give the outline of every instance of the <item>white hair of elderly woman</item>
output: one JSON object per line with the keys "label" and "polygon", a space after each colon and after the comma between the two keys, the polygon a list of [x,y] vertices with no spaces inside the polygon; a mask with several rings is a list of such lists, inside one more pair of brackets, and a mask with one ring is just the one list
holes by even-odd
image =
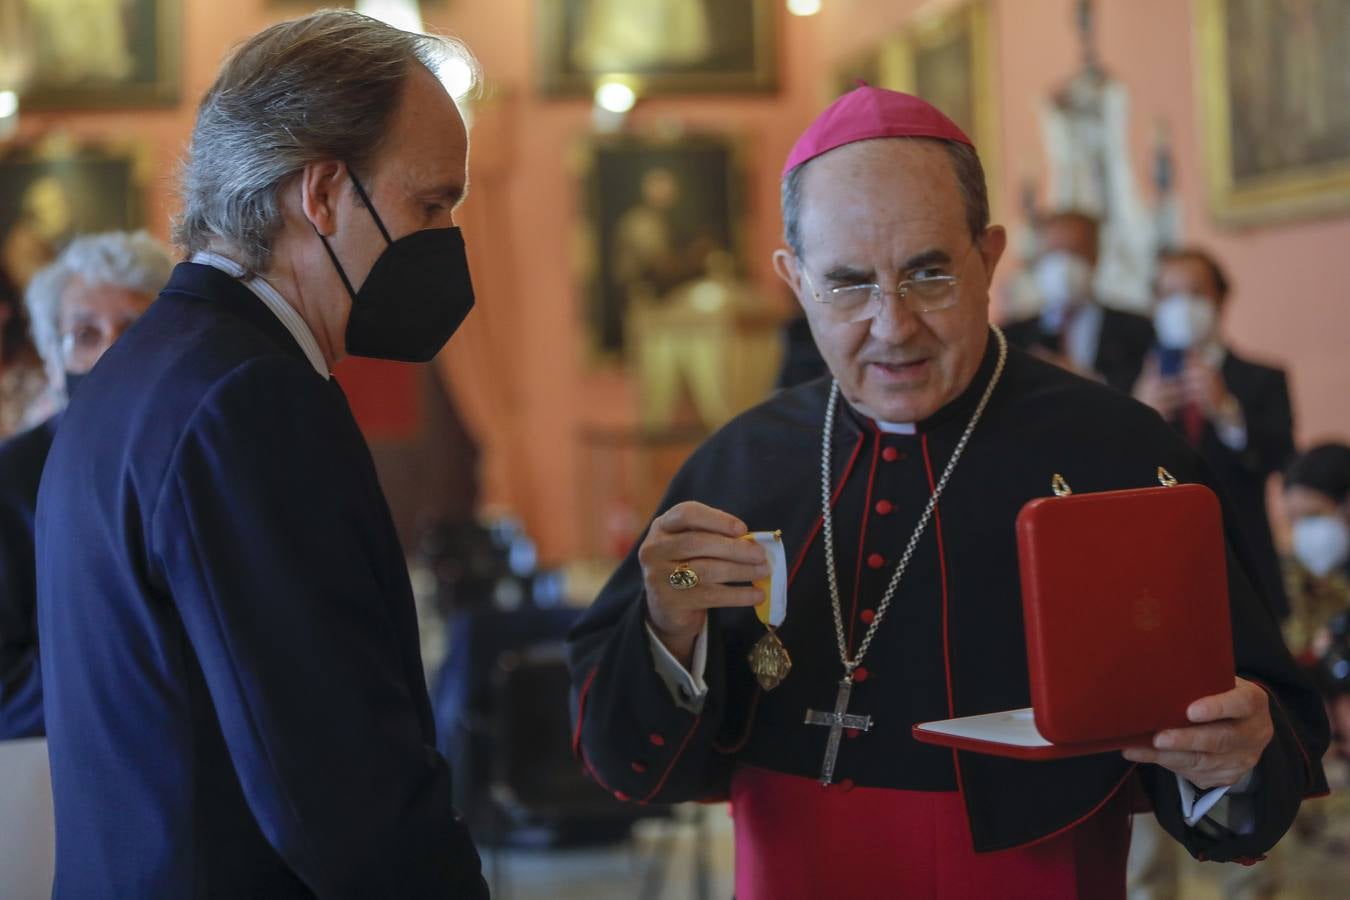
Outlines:
{"label": "white hair of elderly woman", "polygon": [[77,237],[71,241],[51,264],[35,274],[27,288],[25,298],[34,342],[47,370],[49,381],[53,386],[64,386],[64,361],[62,357],[60,327],[61,299],[71,279],[77,277],[89,285],[107,285],[156,296],[168,281],[173,264],[164,246],[145,232],[113,231]]}

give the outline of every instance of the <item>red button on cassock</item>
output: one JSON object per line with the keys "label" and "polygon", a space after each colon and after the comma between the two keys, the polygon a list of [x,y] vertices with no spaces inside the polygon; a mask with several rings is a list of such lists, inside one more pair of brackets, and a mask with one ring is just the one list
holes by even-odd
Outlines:
{"label": "red button on cassock", "polygon": [[899,459],[901,455],[897,449],[893,447],[885,447],[882,452],[882,459],[887,462],[893,462]]}
{"label": "red button on cassock", "polygon": [[638,774],[642,774],[646,772],[647,768],[642,762],[632,762],[630,765],[632,771]]}
{"label": "red button on cassock", "polygon": [[660,747],[665,745],[665,738],[660,733],[653,733],[649,735],[650,744]]}
{"label": "red button on cassock", "polygon": [[894,506],[889,500],[879,500],[875,506],[875,510],[878,515],[885,516],[891,514],[894,510]]}
{"label": "red button on cassock", "polygon": [[615,791],[614,794],[615,798],[622,802],[626,802],[630,799],[629,795],[622,791]]}
{"label": "red button on cassock", "polygon": [[886,561],[884,557],[877,553],[873,553],[868,558],[867,563],[870,568],[875,569],[879,569],[885,565]]}
{"label": "red button on cassock", "polygon": [[875,611],[870,609],[866,609],[861,611],[859,615],[860,620],[865,624],[870,625],[873,621],[875,617]]}
{"label": "red button on cassock", "polygon": [[854,682],[860,683],[866,681],[870,676],[870,672],[864,667],[861,666],[854,670],[853,677]]}
{"label": "red button on cassock", "polygon": [[849,728],[844,730],[846,735],[849,739],[857,738],[861,733],[860,729],[853,728]]}

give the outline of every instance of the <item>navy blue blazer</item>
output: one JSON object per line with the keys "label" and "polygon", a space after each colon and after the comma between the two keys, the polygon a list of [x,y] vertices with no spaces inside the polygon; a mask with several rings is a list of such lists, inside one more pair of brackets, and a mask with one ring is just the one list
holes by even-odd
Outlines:
{"label": "navy blue blazer", "polygon": [[54,416],[37,426],[0,443],[0,740],[38,736],[44,733],[35,601],[34,520],[40,479],[60,416]]}
{"label": "navy blue blazer", "polygon": [[212,267],[183,263],[148,312],[108,351],[74,397],[50,453],[37,511],[38,608],[57,835],[55,898],[313,897],[486,897],[477,853],[451,805],[450,771],[436,749],[406,563],[366,445],[337,384],[318,375],[284,327],[247,288]]}

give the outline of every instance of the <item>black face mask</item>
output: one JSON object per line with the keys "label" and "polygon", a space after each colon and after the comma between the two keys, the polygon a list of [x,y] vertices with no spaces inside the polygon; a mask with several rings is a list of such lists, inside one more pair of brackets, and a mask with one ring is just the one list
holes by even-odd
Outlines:
{"label": "black face mask", "polygon": [[65,370],[64,375],[66,395],[68,399],[73,396],[80,383],[87,375],[87,373],[76,373]]}
{"label": "black face mask", "polygon": [[324,235],[318,234],[353,301],[345,335],[346,349],[351,355],[406,362],[425,362],[432,359],[460,326],[475,302],[462,235],[459,227],[419,230],[393,241],[364,190],[349,168],[348,174],[361,199],[388,244],[375,263],[359,291],[355,290]]}

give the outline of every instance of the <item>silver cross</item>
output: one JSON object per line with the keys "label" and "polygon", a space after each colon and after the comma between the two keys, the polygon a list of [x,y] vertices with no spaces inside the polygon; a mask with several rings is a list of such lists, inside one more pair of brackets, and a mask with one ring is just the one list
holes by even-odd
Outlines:
{"label": "silver cross", "polygon": [[872,724],[871,715],[855,715],[847,713],[853,682],[851,677],[845,677],[839,683],[834,712],[822,712],[808,709],[804,720],[805,724],[828,726],[830,730],[819,782],[826,787],[833,782],[833,775],[842,731],[846,728],[869,731]]}

